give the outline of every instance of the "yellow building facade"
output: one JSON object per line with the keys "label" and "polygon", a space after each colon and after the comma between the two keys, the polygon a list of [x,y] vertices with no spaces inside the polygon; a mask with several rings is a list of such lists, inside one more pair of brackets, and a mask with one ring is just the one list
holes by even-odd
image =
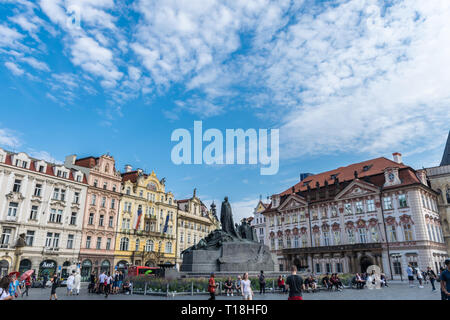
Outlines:
{"label": "yellow building facade", "polygon": [[127,266],[133,265],[138,266],[156,266],[160,264],[176,264],[177,207],[172,192],[165,192],[165,179],[159,180],[154,172],[146,174],[141,170],[131,171],[131,167],[127,166],[122,176],[122,193],[115,248],[115,265],[117,270],[125,270]]}

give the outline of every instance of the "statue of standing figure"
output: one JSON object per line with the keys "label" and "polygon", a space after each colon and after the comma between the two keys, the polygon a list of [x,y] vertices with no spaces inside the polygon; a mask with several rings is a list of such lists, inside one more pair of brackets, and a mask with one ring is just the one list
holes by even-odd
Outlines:
{"label": "statue of standing figure", "polygon": [[223,203],[222,201],[220,220],[222,228],[222,230],[229,234],[230,235],[237,238],[241,238],[240,237],[236,231],[233,220],[232,212],[230,204],[228,201],[228,197],[225,197]]}

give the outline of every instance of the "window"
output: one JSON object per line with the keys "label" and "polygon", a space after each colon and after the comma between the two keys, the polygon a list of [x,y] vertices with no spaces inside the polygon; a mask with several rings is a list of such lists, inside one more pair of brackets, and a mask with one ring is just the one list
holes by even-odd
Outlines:
{"label": "window", "polygon": [[125,237],[126,238],[121,238],[120,243],[120,250],[123,251],[128,251],[129,239]]}
{"label": "window", "polygon": [[283,240],[284,239],[280,238],[278,240],[278,249],[282,249],[283,247]]}
{"label": "window", "polygon": [[74,194],[74,198],[73,202],[77,204],[79,203],[80,194],[79,192],[75,192]]}
{"label": "window", "polygon": [[350,244],[354,244],[355,243],[355,239],[354,230],[352,229],[348,229],[347,231],[348,241]]}
{"label": "window", "polygon": [[331,209],[331,215],[332,217],[336,217],[337,215],[337,210],[336,206],[332,206]]}
{"label": "window", "polygon": [[12,229],[10,228],[3,228],[3,229],[0,241],[0,247],[3,248],[7,248],[9,244]]}
{"label": "window", "polygon": [[317,248],[318,247],[320,246],[320,233],[318,232],[317,231],[314,235],[314,244]]}
{"label": "window", "polygon": [[35,231],[28,230],[26,234],[26,242],[27,246],[33,246],[34,239],[35,233]]}
{"label": "window", "polygon": [[402,208],[408,207],[407,206],[406,195],[404,194],[402,194],[398,196],[399,203],[399,207]]}
{"label": "window", "polygon": [[358,231],[360,243],[366,243],[367,241],[367,239],[366,228],[359,228]]}
{"label": "window", "polygon": [[106,246],[106,250],[110,250],[111,244],[111,238],[107,238]]}
{"label": "window", "polygon": [[167,253],[171,253],[172,251],[172,244],[171,242],[167,242],[165,246],[165,252]]}
{"label": "window", "polygon": [[40,165],[39,168],[39,170],[38,171],[42,173],[43,171],[44,173],[44,166]]}
{"label": "window", "polygon": [[346,203],[344,206],[345,212],[348,216],[349,215],[353,214],[352,210],[352,206],[351,203]]}
{"label": "window", "polygon": [[91,236],[87,236],[86,241],[86,246],[85,246],[88,250],[90,248],[91,240]]}
{"label": "window", "polygon": [[71,215],[70,221],[70,225],[76,225],[77,214],[76,212],[72,212]]}
{"label": "window", "polygon": [[54,200],[58,200],[59,198],[59,194],[60,190],[59,188],[55,188],[53,194],[53,198]]}
{"label": "window", "polygon": [[67,249],[73,249],[74,235],[70,234],[68,235],[67,244]]}
{"label": "window", "polygon": [[307,237],[306,234],[304,234],[301,236],[302,242],[302,247],[307,247],[308,243]]}
{"label": "window", "polygon": [[101,207],[105,208],[106,204],[106,197],[102,197],[101,206]]}
{"label": "window", "polygon": [[13,192],[20,192],[21,184],[21,180],[17,179],[15,179],[13,187]]}
{"label": "window", "polygon": [[367,199],[367,210],[368,212],[372,212],[375,211],[375,206],[374,201],[373,199],[369,199],[368,201]]}
{"label": "window", "polygon": [[384,209],[387,210],[393,209],[392,204],[391,197],[384,197],[383,199]]}
{"label": "window", "polygon": [[330,263],[326,263],[325,265],[326,267],[326,271],[327,273],[331,273],[332,271],[331,264]]}
{"label": "window", "polygon": [[104,215],[100,215],[99,220],[99,226],[103,226],[104,222]]}
{"label": "window", "polygon": [[103,187],[104,190],[107,190],[107,182],[104,182]]}
{"label": "window", "polygon": [[[299,241],[298,236],[295,236],[294,239],[294,247],[297,248],[299,247]],[[264,230],[262,229],[261,229],[259,230]]]}
{"label": "window", "polygon": [[430,224],[427,224],[428,235],[430,240],[433,241],[434,241],[433,235],[432,233]]}
{"label": "window", "polygon": [[37,220],[38,208],[38,206],[33,205],[31,208],[30,216],[30,220]]}
{"label": "window", "polygon": [[61,201],[65,201],[65,193],[66,191],[65,190],[61,190],[61,194],[60,199]]}
{"label": "window", "polygon": [[271,238],[271,248],[274,249],[275,249],[275,239],[273,238]]}
{"label": "window", "polygon": [[47,235],[46,240],[45,247],[50,248],[58,248],[59,244],[59,238],[60,234],[58,233],[54,233],[48,232]]}
{"label": "window", "polygon": [[145,221],[144,231],[145,230],[147,232],[151,231],[150,230],[150,222],[149,221]]}
{"label": "window", "polygon": [[291,248],[291,239],[292,238],[288,237],[286,239],[286,244],[287,248]]}
{"label": "window", "polygon": [[96,248],[97,250],[101,249],[101,245],[102,239],[101,237],[97,237]]}
{"label": "window", "polygon": [[98,180],[96,179],[95,178],[93,186],[96,187],[98,186]]}
{"label": "window", "polygon": [[111,209],[115,209],[115,199],[111,199]]}
{"label": "window", "polygon": [[62,221],[62,217],[63,211],[59,209],[57,212],[56,219],[56,223],[61,223]]}
{"label": "window", "polygon": [[109,222],[108,226],[112,228],[113,226],[113,216],[109,216]]}
{"label": "window", "polygon": [[391,225],[389,226],[388,227],[389,241],[392,242],[396,242],[397,240],[397,236],[396,229],[395,225]]}
{"label": "window", "polygon": [[413,236],[411,226],[410,224],[406,224],[403,226],[405,238],[405,241],[411,241],[413,240]]}
{"label": "window", "polygon": [[138,239],[136,239],[135,246],[135,251],[139,251],[140,247],[140,240]]}
{"label": "window", "polygon": [[372,243],[373,242],[378,242],[379,240],[378,234],[377,230],[375,226],[373,226],[373,228],[372,226],[370,230],[371,236]]}
{"label": "window", "polygon": [[363,205],[362,201],[358,201],[355,203],[356,209],[356,213],[359,214],[363,213]]}
{"label": "window", "polygon": [[315,264],[316,268],[316,273],[319,273],[320,275],[321,271],[321,265],[318,263]]}
{"label": "window", "polygon": [[112,191],[115,192],[116,192],[116,185],[113,185]]}
{"label": "window", "polygon": [[91,198],[91,205],[95,205],[96,203],[96,196],[94,193]]}
{"label": "window", "polygon": [[341,239],[340,232],[341,231],[337,230],[333,232],[334,238],[334,245],[340,245],[341,243]]}
{"label": "window", "polygon": [[180,233],[180,243],[183,243],[184,239],[184,234],[182,233]]}
{"label": "window", "polygon": [[394,274],[399,275],[402,273],[401,262],[397,261],[394,261],[393,264]]}
{"label": "window", "polygon": [[336,271],[337,273],[341,273],[343,272],[343,268],[342,263],[338,262],[335,266],[336,266]]}
{"label": "window", "polygon": [[49,218],[49,222],[56,222],[56,209],[51,209],[50,212]]}
{"label": "window", "polygon": [[88,222],[89,225],[93,225],[94,217],[94,213],[90,213],[89,215]]}
{"label": "window", "polygon": [[139,197],[143,197],[143,190],[140,190],[139,195]]}
{"label": "window", "polygon": [[126,192],[127,195],[130,195],[131,191],[130,187],[127,187]]}
{"label": "window", "polygon": [[39,197],[41,196],[42,189],[42,185],[40,184],[36,184],[34,192],[34,196]]}
{"label": "window", "polygon": [[318,214],[316,210],[312,210],[312,220],[317,220],[318,218]]}

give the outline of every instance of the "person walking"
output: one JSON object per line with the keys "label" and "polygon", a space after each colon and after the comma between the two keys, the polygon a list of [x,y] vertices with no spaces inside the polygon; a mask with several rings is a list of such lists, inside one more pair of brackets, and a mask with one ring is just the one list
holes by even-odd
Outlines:
{"label": "person walking", "polygon": [[59,283],[59,279],[58,274],[55,273],[53,276],[53,278],[51,280],[52,284],[51,287],[51,291],[50,300],[58,300],[56,292],[56,288],[58,287]]}
{"label": "person walking", "polygon": [[48,282],[48,278],[46,273],[44,273],[43,276],[43,282],[42,289],[46,288],[47,282]]}
{"label": "person walking", "polygon": [[208,284],[208,291],[210,294],[210,298],[207,300],[215,300],[215,295],[216,289],[218,285],[215,282],[215,274],[213,273],[211,273],[210,278]]}
{"label": "person walking", "polygon": [[435,282],[437,277],[433,270],[432,271],[431,267],[427,267],[427,273],[426,271],[427,276],[430,281],[432,287],[432,291],[435,292],[436,290],[435,286]]}
{"label": "person walking", "polygon": [[106,276],[105,272],[102,272],[99,277],[99,284],[98,293],[102,294],[104,293],[105,281]]}
{"label": "person walking", "polygon": [[72,295],[72,293],[74,282],[74,272],[76,271],[73,271],[68,278],[66,283],[67,287],[67,294],[66,294],[67,296]]}
{"label": "person walking", "polygon": [[411,264],[408,264],[408,268],[407,266],[406,270],[409,282],[410,287],[413,287],[414,285],[414,277],[413,270]]}
{"label": "person walking", "polygon": [[249,280],[248,273],[244,273],[243,278],[241,282],[241,288],[242,292],[243,300],[252,300],[253,296],[253,291],[251,287],[251,281]]}
{"label": "person walking", "polygon": [[423,283],[423,276],[422,272],[418,266],[416,269],[416,271],[417,279],[419,283],[419,288],[424,288]]}
{"label": "person walking", "polygon": [[29,296],[29,289],[31,286],[31,277],[29,276],[25,279],[24,280],[24,289],[25,289],[22,293],[22,298],[26,292],[26,296]]}
{"label": "person walking", "polygon": [[442,300],[450,300],[450,259],[446,259],[444,263],[446,267],[441,273],[440,278],[441,282],[441,286]]}
{"label": "person walking", "polygon": [[259,280],[260,290],[260,294],[265,294],[265,286],[266,284],[264,272],[265,271],[261,270],[260,273],[258,280]]}
{"label": "person walking", "polygon": [[90,276],[90,282],[88,288],[88,293],[95,293],[96,285],[96,275],[94,271],[93,271]]}
{"label": "person walking", "polygon": [[11,280],[11,278],[7,275],[0,280],[0,300],[13,300],[15,296],[11,296],[9,292],[9,288]]}
{"label": "person walking", "polygon": [[81,276],[79,271],[77,271],[74,277],[74,281],[73,290],[74,290],[76,295],[79,295],[81,283]]}
{"label": "person walking", "polygon": [[105,278],[104,283],[105,298],[107,298],[109,294],[111,291],[112,276],[111,276],[109,272],[108,272]]}
{"label": "person walking", "polygon": [[286,280],[286,285],[288,292],[289,290],[289,295],[288,300],[303,300],[302,296],[302,292],[303,280],[301,276],[297,275],[297,267],[294,265],[292,265],[291,270],[291,275],[288,276]]}
{"label": "person walking", "polygon": [[9,278],[11,279],[9,287],[9,294],[15,298],[17,298],[21,292],[19,284],[20,284],[15,273]]}

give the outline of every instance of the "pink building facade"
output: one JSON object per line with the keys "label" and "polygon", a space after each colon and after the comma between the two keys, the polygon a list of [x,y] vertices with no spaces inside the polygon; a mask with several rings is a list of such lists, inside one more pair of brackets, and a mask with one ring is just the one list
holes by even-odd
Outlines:
{"label": "pink building facade", "polygon": [[115,242],[115,238],[119,208],[121,181],[121,177],[120,172],[115,169],[115,161],[113,157],[108,155],[103,155],[99,157],[89,157],[77,159],[75,155],[66,157],[65,166],[83,171],[86,174],[89,187],[87,192],[80,252],[81,271],[83,280],[87,280],[92,271],[98,274],[102,272],[112,272],[113,268]]}

